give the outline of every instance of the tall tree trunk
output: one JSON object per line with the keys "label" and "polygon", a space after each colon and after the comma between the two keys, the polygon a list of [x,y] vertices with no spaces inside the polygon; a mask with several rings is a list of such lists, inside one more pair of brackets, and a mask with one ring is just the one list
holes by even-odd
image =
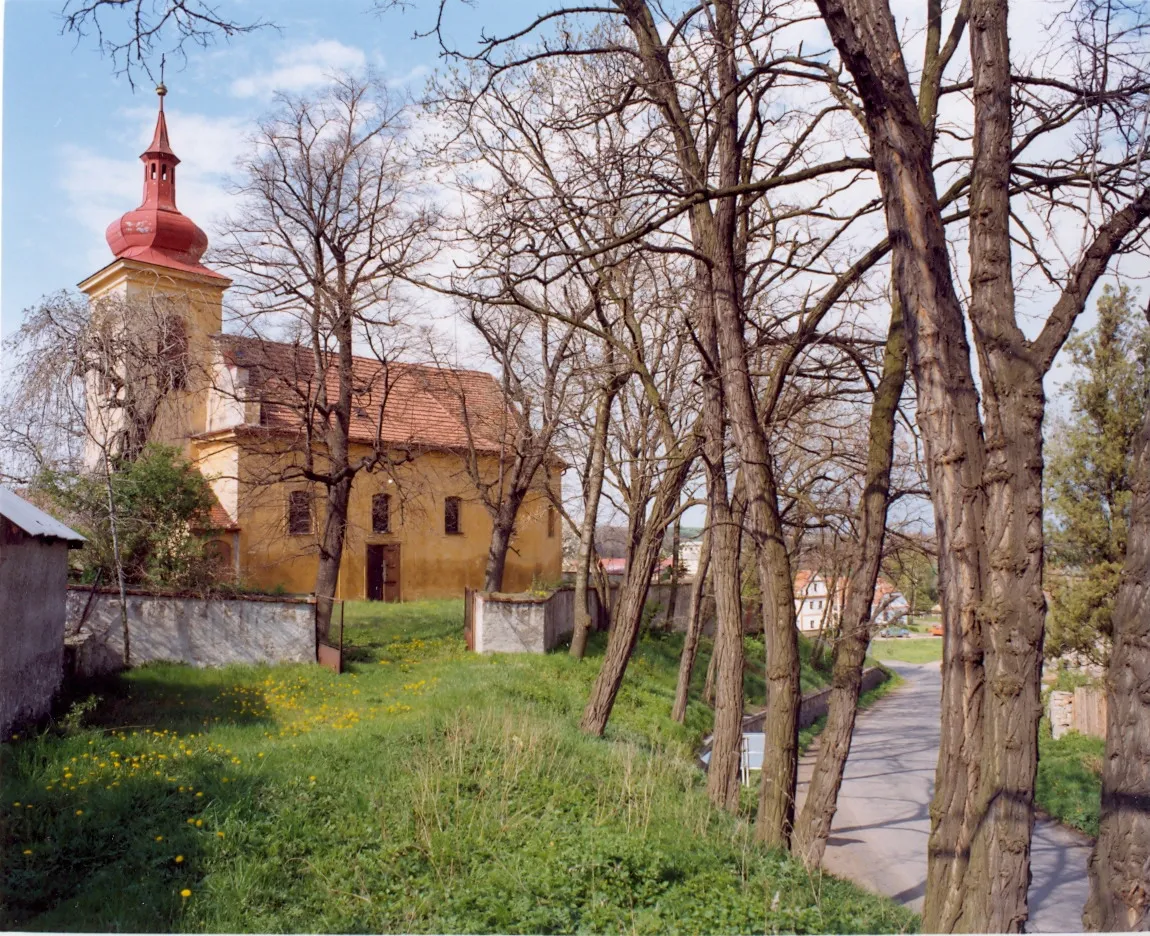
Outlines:
{"label": "tall tree trunk", "polygon": [[672,709],[672,719],[681,724],[684,724],[689,695],[689,689],[694,669],[702,627],[702,608],[705,592],[705,582],[710,562],[711,548],[711,523],[709,513],[703,534],[698,563],[691,587],[687,624],[681,656],[675,697]]}
{"label": "tall tree trunk", "polygon": [[131,667],[131,652],[130,631],[127,611],[125,579],[119,537],[119,518],[115,503],[111,464],[106,443],[103,448],[106,490],[108,502],[108,512],[119,598],[122,635],[124,651],[123,658],[125,667]]}
{"label": "tall tree trunk", "polygon": [[1113,615],[1113,644],[1106,680],[1107,704],[1107,731],[1102,773],[1102,796],[1099,835],[1089,862],[1090,895],[1083,916],[1083,926],[1090,931],[1133,931],[1150,929],[1150,415],[1148,411],[1134,450],[1130,472],[1132,500],[1125,561]]}
{"label": "tall tree trunk", "polygon": [[706,705],[713,706],[715,698],[715,681],[716,661],[714,641],[712,642],[712,651],[708,663],[708,667],[705,678],[703,693],[703,700]]}
{"label": "tall tree trunk", "polygon": [[934,933],[952,931],[961,912],[964,876],[973,830],[969,799],[978,785],[982,753],[981,710],[983,675],[979,611],[985,573],[980,548],[984,534],[983,451],[979,410],[963,313],[952,282],[946,239],[932,171],[932,142],[912,92],[894,19],[886,0],[816,0],[837,49],[854,78],[864,105],[868,135],[884,205],[888,231],[893,243],[892,276],[906,319],[908,350],[917,392],[917,416],[922,432],[939,545],[939,583],[945,637],[942,667],[941,736],[933,804],[923,928]]}
{"label": "tall tree trunk", "polygon": [[581,660],[584,656],[591,624],[588,596],[589,579],[598,509],[603,485],[606,447],[612,401],[617,392],[618,382],[613,382],[604,390],[597,405],[593,435],[591,441],[592,451],[588,473],[584,511],[580,532],[580,540],[576,564],[576,576],[574,590],[574,627],[570,649],[570,656]]}
{"label": "tall tree trunk", "polygon": [[883,552],[894,444],[895,417],[905,381],[907,354],[902,312],[896,295],[893,304],[885,350],[883,372],[875,394],[870,418],[865,485],[860,505],[858,550],[840,619],[839,638],[834,648],[831,691],[826,725],[819,739],[819,753],[795,832],[794,850],[810,869],[821,864],[837,807],[837,798],[851,744],[867,647],[874,595]]}
{"label": "tall tree trunk", "polygon": [[665,610],[665,626],[668,631],[673,630],[677,595],[679,583],[679,561],[681,538],[681,519],[675,523],[672,540],[672,562],[670,586],[667,606]]}
{"label": "tall tree trunk", "polygon": [[515,487],[505,495],[492,519],[493,523],[485,572],[484,590],[490,592],[498,592],[502,590],[507,556],[514,531],[514,525],[527,490]]}
{"label": "tall tree trunk", "polygon": [[973,831],[960,926],[972,931],[1021,932],[1027,919],[1034,788],[1037,768],[1042,638],[1046,611],[1042,583],[1043,555],[1042,474],[1043,367],[1016,323],[1011,258],[1009,189],[1012,139],[1011,82],[1006,0],[971,0],[970,38],[975,116],[970,204],[971,320],[976,338],[984,397],[986,511],[984,545],[987,569],[980,611],[984,657],[983,730],[980,778],[971,811]]}
{"label": "tall tree trunk", "polygon": [[705,361],[702,384],[703,414],[706,436],[704,452],[707,472],[708,500],[712,555],[711,560],[715,594],[717,622],[713,655],[715,663],[715,702],[711,757],[708,769],[707,792],[711,801],[721,808],[733,810],[738,806],[739,774],[742,739],[744,649],[741,616],[739,565],[740,527],[733,519],[729,498],[726,465],[726,428],[724,397],[718,371],[719,359],[715,317],[708,308],[712,282],[709,269],[700,268],[698,278],[704,292],[699,327]]}
{"label": "tall tree trunk", "polygon": [[[666,527],[673,514],[693,460],[693,453],[676,452],[671,454],[670,461],[657,487],[653,504],[637,543],[631,553],[627,574],[616,608],[605,654],[580,723],[581,731],[597,736],[603,734],[639,633],[641,618]],[[692,440],[684,440],[682,445],[689,446]]]}
{"label": "tall tree trunk", "polygon": [[348,476],[328,486],[323,534],[321,538],[315,587],[316,603],[316,623],[319,636],[325,641],[330,639],[330,624],[332,615],[333,599],[338,588],[338,581],[345,539],[348,508],[352,479]]}

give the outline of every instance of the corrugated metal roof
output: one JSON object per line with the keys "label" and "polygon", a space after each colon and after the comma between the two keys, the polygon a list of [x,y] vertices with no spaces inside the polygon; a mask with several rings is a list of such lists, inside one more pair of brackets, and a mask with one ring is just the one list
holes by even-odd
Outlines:
{"label": "corrugated metal roof", "polygon": [[85,538],[9,490],[0,485],[0,514],[29,535],[56,538],[78,543],[85,543]]}

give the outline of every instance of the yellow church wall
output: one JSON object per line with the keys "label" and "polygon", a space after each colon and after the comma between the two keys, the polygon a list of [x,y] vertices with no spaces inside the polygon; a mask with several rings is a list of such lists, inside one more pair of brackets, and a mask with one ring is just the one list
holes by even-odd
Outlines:
{"label": "yellow church wall", "polygon": [[[368,545],[393,544],[400,546],[400,600],[461,596],[465,587],[482,588],[492,528],[491,519],[464,472],[460,456],[445,452],[426,452],[391,472],[359,473],[353,482],[337,598],[357,599],[366,597],[366,554]],[[305,536],[291,535],[287,529],[288,492],[310,487],[303,481],[273,481],[297,456],[270,454],[246,444],[239,458],[239,508],[241,575],[251,585],[270,589],[279,586],[294,594],[314,591],[318,545],[325,516],[324,487],[312,484],[312,534]],[[556,581],[561,575],[561,531],[557,516],[548,537],[548,499],[542,490],[531,492],[523,505],[505,568],[504,590],[523,591],[535,581]],[[379,492],[391,494],[391,533],[373,533],[371,527],[371,497]],[[444,498],[460,497],[460,534],[444,532]],[[550,481],[558,491],[559,475],[555,470]],[[368,453],[353,446],[353,458]],[[492,459],[486,469],[496,468]]]}

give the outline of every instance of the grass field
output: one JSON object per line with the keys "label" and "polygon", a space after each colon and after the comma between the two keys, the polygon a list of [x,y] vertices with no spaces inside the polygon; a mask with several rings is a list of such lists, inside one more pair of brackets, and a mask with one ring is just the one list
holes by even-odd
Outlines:
{"label": "grass field", "polygon": [[942,638],[876,638],[871,641],[870,654],[879,661],[897,661],[911,663],[924,663],[942,659]]}
{"label": "grass field", "polygon": [[710,726],[710,710],[693,701],[684,727],[668,719],[681,637],[648,635],[638,645],[605,739],[589,739],[576,726],[603,647],[598,634],[583,665],[565,655],[476,657],[463,649],[460,602],[348,606],[349,671],[340,677],[313,666],[237,667],[203,671],[174,665],[150,665],[99,686],[92,711],[0,748],[0,929],[271,932],[888,932],[914,928],[918,920],[904,909],[841,881],[810,876],[792,859],[754,846],[747,821],[711,809],[691,755]]}

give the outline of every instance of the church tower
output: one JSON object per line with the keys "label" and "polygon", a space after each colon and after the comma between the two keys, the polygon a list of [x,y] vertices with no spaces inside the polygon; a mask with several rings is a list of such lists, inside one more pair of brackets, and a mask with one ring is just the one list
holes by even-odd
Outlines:
{"label": "church tower", "polygon": [[[222,296],[232,281],[200,263],[209,241],[204,231],[178,209],[176,202],[176,173],[180,161],[171,147],[164,107],[165,85],[158,85],[159,107],[153,138],[143,154],[143,203],[110,224],[105,237],[115,259],[78,285],[91,301],[94,317],[107,309],[121,327],[132,328],[133,320],[146,323],[155,330],[159,321],[163,354],[176,349],[186,365],[166,392],[155,422],[148,434],[149,440],[174,445],[192,455],[190,438],[208,429],[208,396],[212,382],[213,350],[211,336],[222,332]],[[100,396],[103,388],[93,385],[88,388],[89,411],[98,406],[102,412],[91,422],[104,428],[104,438],[123,429],[124,415]],[[103,457],[104,446],[99,439],[89,443],[86,461],[94,468]]]}

